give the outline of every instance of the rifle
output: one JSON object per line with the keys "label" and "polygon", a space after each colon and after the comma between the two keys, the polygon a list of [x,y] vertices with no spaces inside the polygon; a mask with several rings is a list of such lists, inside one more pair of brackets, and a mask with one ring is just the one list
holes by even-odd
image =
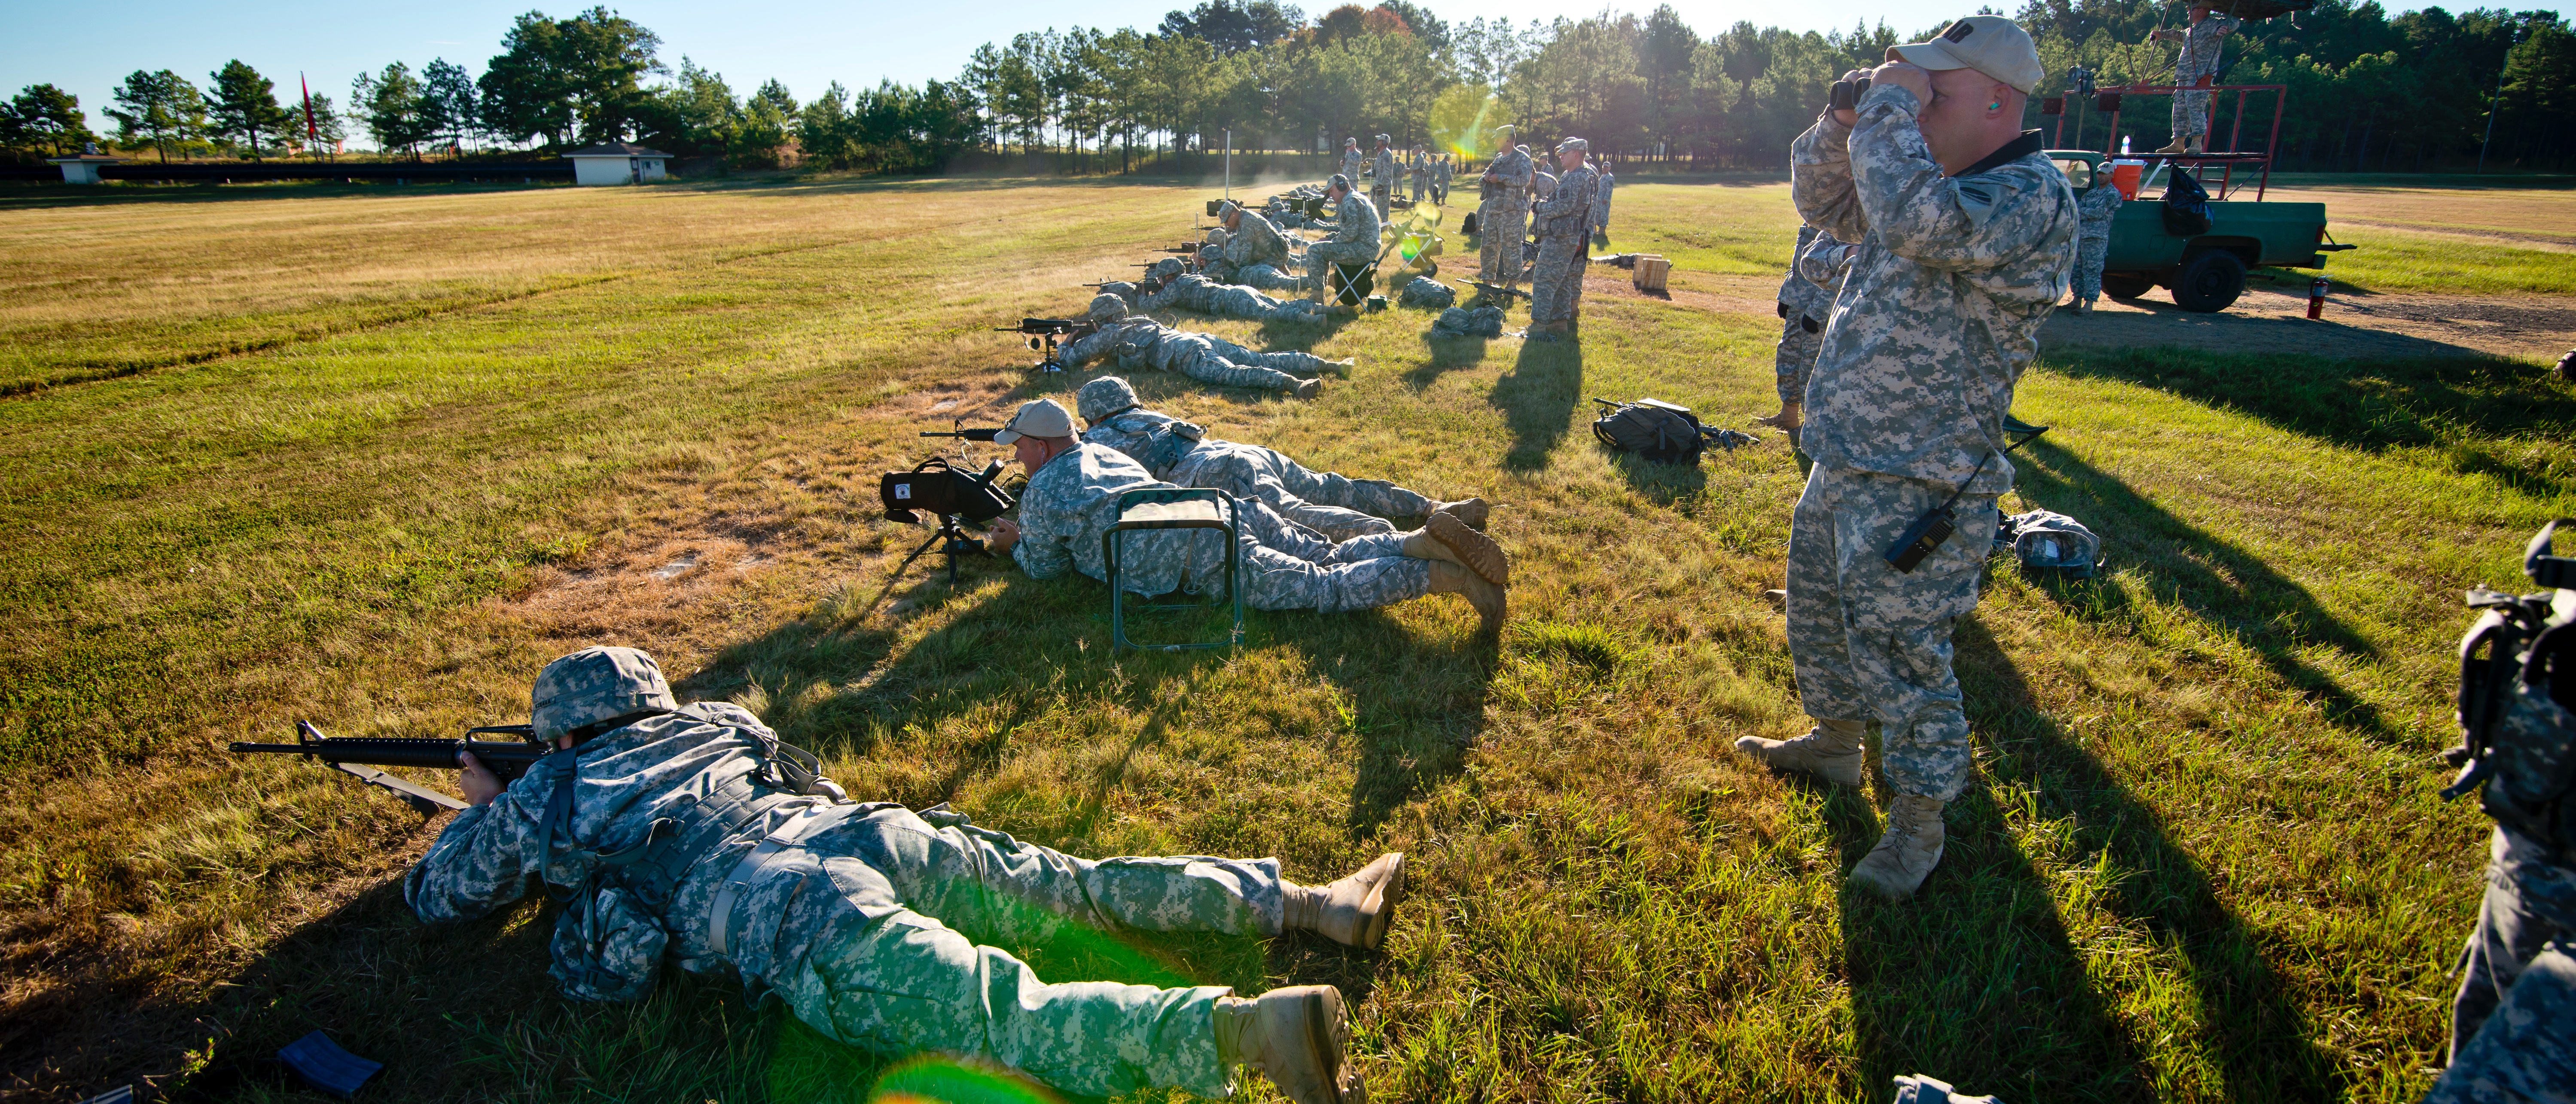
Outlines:
{"label": "rifle", "polygon": [[919,434],[924,438],[953,438],[967,441],[988,443],[994,441],[1000,428],[965,428],[961,419],[953,423],[956,427],[951,431],[924,431]]}
{"label": "rifle", "polygon": [[[463,739],[415,738],[328,738],[308,721],[297,721],[298,743],[286,744],[232,742],[228,750],[238,754],[300,754],[397,794],[425,816],[435,815],[440,809],[466,809],[466,804],[370,767],[393,766],[456,770],[459,752],[471,752],[505,785],[523,775],[555,748],[536,740],[531,726],[524,724],[468,728]],[[471,737],[487,732],[520,737],[514,742],[476,740]]]}
{"label": "rifle", "polygon": [[1640,254],[1632,253],[1626,253],[1607,256],[1595,256],[1590,258],[1590,262],[1594,264],[1603,264],[1625,270],[1633,270]]}
{"label": "rifle", "polygon": [[1059,338],[1086,336],[1100,328],[1097,323],[1084,319],[1056,319],[1024,317],[1017,327],[995,327],[995,332],[1013,332],[1028,335],[1027,347],[1034,351],[1043,351],[1046,357],[1031,370],[1059,373],[1065,369],[1058,354]]}

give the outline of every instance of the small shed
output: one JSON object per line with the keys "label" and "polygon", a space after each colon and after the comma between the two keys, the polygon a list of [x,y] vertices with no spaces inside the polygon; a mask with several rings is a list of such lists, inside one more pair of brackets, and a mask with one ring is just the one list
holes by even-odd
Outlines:
{"label": "small shed", "polygon": [[666,163],[670,155],[635,144],[619,142],[576,149],[562,156],[574,162],[576,184],[581,186],[634,184],[667,179]]}
{"label": "small shed", "polygon": [[47,159],[49,163],[59,166],[66,183],[92,185],[103,183],[98,171],[102,167],[123,163],[123,158],[101,154],[95,142],[87,142],[81,155]]}

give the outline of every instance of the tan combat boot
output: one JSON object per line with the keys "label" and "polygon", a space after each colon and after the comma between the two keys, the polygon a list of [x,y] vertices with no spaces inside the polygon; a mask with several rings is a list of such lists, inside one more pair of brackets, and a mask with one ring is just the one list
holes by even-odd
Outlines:
{"label": "tan combat boot", "polygon": [[1881,839],[1849,874],[1849,880],[1890,900],[1900,900],[1914,893],[1937,864],[1943,852],[1945,833],[1942,817],[1943,803],[1930,797],[1899,796],[1890,811],[1887,828]]}
{"label": "tan combat boot", "polygon": [[1865,781],[1865,721],[1819,718],[1808,734],[1785,741],[1745,735],[1734,743],[1738,751],[1762,760],[1774,770],[1800,772],[1815,775],[1842,786],[1858,787]]}
{"label": "tan combat boot", "polygon": [[1497,586],[1509,586],[1509,558],[1504,549],[1490,537],[1470,527],[1454,514],[1435,512],[1426,519],[1423,528],[1404,535],[1401,553],[1409,557],[1454,563],[1467,567],[1484,580]]}
{"label": "tan combat boot", "polygon": [[1333,362],[1326,370],[1338,378],[1346,380],[1350,379],[1356,364],[1356,358],[1347,358]]}
{"label": "tan combat boot", "polygon": [[1321,383],[1320,379],[1308,379],[1299,382],[1295,388],[1293,393],[1296,398],[1303,400],[1311,400],[1319,394]]}
{"label": "tan combat boot", "polygon": [[1342,944],[1372,950],[1382,943],[1396,905],[1400,902],[1405,886],[1405,857],[1401,852],[1385,854],[1353,874],[1323,886],[1303,886],[1283,882],[1283,929],[1314,931]]}
{"label": "tan combat boot", "polygon": [[1221,1062],[1248,1066],[1264,1075],[1296,1104],[1364,1104],[1367,1096],[1361,1075],[1348,1059],[1349,1032],[1344,1001],[1338,990],[1328,984],[1274,989],[1255,998],[1220,997],[1215,1010],[1215,1030]]}
{"label": "tan combat boot", "polygon": [[1480,497],[1471,497],[1470,499],[1450,502],[1434,502],[1429,513],[1438,514],[1448,514],[1457,518],[1473,529],[1483,530],[1489,518],[1490,505]]}
{"label": "tan combat boot", "polygon": [[2186,152],[2187,140],[2178,136],[2168,146],[2149,152],[2159,154],[2180,154]]}
{"label": "tan combat boot", "polygon": [[2186,155],[2197,156],[2205,154],[2206,141],[2204,137],[2194,137],[2187,144],[2184,151]]}
{"label": "tan combat boot", "polygon": [[1453,593],[1465,596],[1480,615],[1482,632],[1493,633],[1498,631],[1507,613],[1507,591],[1487,581],[1468,568],[1447,560],[1434,559],[1429,561],[1430,571],[1429,593]]}
{"label": "tan combat boot", "polygon": [[1752,419],[1752,424],[1787,430],[1795,430],[1802,425],[1802,403],[1783,403],[1781,411],[1775,415]]}

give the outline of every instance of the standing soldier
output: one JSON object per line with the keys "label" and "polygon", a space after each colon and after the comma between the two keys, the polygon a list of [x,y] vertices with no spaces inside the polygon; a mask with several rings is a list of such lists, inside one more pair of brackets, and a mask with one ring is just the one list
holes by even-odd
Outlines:
{"label": "standing soldier", "polygon": [[1589,262],[1588,238],[1594,225],[1593,209],[1599,192],[1597,172],[1585,162],[1588,141],[1570,136],[1557,146],[1556,155],[1561,172],[1552,195],[1535,206],[1535,224],[1540,243],[1533,279],[1530,337],[1543,341],[1557,341],[1573,334],[1577,320],[1583,277]]}
{"label": "standing soldier", "polygon": [[1431,201],[1436,206],[1445,205],[1448,188],[1453,176],[1454,168],[1451,161],[1451,155],[1445,153],[1434,161],[1431,182]]}
{"label": "standing soldier", "polygon": [[1341,155],[1339,172],[1344,177],[1354,181],[1360,177],[1366,159],[1358,147],[1356,136],[1345,139],[1345,146]]}
{"label": "standing soldier", "polygon": [[2077,260],[2072,279],[2072,305],[2075,315],[2090,315],[2100,294],[2112,221],[2124,198],[2117,187],[2097,174],[2097,182],[2077,200],[2080,223]]}
{"label": "standing soldier", "polygon": [[2184,89],[2173,95],[2171,122],[2174,141],[2156,153],[2198,155],[2205,152],[2211,96],[2207,89],[2221,69],[2222,38],[2240,27],[2242,20],[2227,17],[2211,18],[2211,6],[2199,1],[2188,8],[2189,29],[2158,29],[2150,34],[2151,41],[2177,41],[2183,44],[2176,60],[2174,84]]}
{"label": "standing soldier", "polygon": [[1480,177],[1480,274],[1485,283],[1508,289],[1517,284],[1524,265],[1522,254],[1529,187],[1535,170],[1527,151],[1510,143],[1513,127],[1507,125],[1496,130],[1504,139],[1503,150]]}
{"label": "standing soldier", "polygon": [[1598,193],[1594,202],[1593,229],[1598,238],[1597,244],[1607,248],[1609,242],[1607,227],[1615,182],[1612,159],[1606,156],[1599,160],[1599,174]]}
{"label": "standing soldier", "polygon": [[[1871,77],[1856,111],[1826,111],[1792,146],[1792,196],[1804,220],[1859,248],[1826,326],[1806,397],[1801,446],[1814,465],[1794,512],[1787,561],[1787,632],[1803,707],[1816,726],[1788,742],[1745,736],[1736,747],[1778,769],[1813,773],[1840,785],[1863,785],[1866,726],[1880,724],[1883,773],[1895,797],[1884,835],[1848,875],[1851,883],[1892,899],[1912,895],[1941,859],[1944,806],[1966,787],[1975,764],[1950,642],[1954,624],[1973,610],[1998,518],[1995,499],[2014,485],[2003,429],[2017,379],[2035,357],[2037,329],[2066,291],[2078,220],[2066,177],[2044,154],[2041,131],[2020,129],[2028,94],[2044,74],[2031,36],[2007,18],[1982,14],[1959,20],[1930,42],[1898,46]],[[1899,541],[1921,521],[1946,513],[1956,530],[1935,543]]]}
{"label": "standing soldier", "polygon": [[1411,198],[1414,203],[1421,204],[1425,199],[1430,171],[1429,158],[1426,150],[1420,145],[1413,148],[1409,170],[1409,176],[1411,187]]}
{"label": "standing soldier", "polygon": [[[1775,351],[1775,387],[1782,408],[1775,416],[1754,419],[1756,424],[1782,429],[1795,447],[1800,437],[1804,397],[1821,345],[1821,336],[1842,282],[1850,248],[1811,225],[1801,225],[1789,272],[1778,293],[1778,312],[1784,324]],[[1829,249],[1840,251],[1821,257],[1818,252]]]}
{"label": "standing soldier", "polygon": [[1379,134],[1374,136],[1373,160],[1370,169],[1372,177],[1371,201],[1381,222],[1388,216],[1391,210],[1390,200],[1400,171],[1389,135]]}

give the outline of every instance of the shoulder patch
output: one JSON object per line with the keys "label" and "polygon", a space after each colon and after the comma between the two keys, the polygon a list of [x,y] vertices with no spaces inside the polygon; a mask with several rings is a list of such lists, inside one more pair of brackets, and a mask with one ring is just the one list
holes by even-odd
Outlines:
{"label": "shoulder patch", "polygon": [[1980,181],[1974,183],[1962,182],[1955,185],[1961,208],[1973,224],[1983,226],[1991,215],[1997,201],[1996,191],[1990,182]]}

